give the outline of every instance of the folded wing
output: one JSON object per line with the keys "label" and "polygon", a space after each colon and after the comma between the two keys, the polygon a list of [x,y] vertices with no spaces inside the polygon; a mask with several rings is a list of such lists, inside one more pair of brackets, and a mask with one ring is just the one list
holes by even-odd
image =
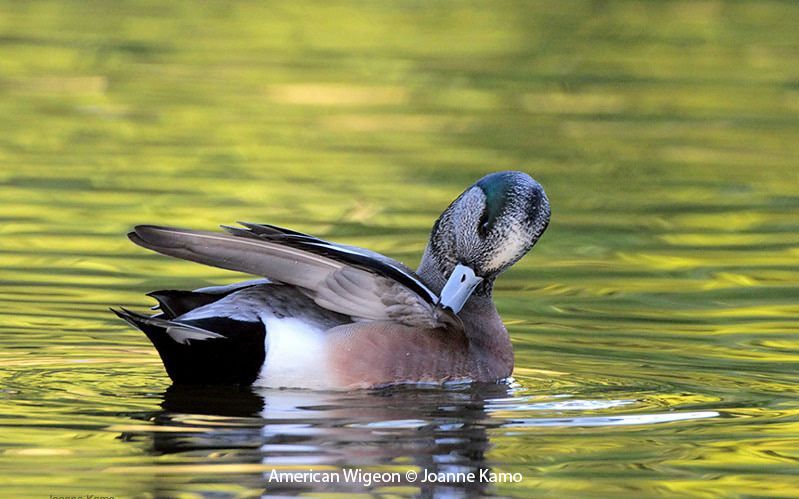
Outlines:
{"label": "folded wing", "polygon": [[452,313],[437,306],[438,297],[422,283],[414,273],[398,262],[376,253],[358,248],[330,243],[314,237],[269,225],[242,224],[246,229],[225,227],[228,233],[186,230],[177,228],[145,225],[138,226],[128,236],[136,244],[163,254],[221,268],[263,276],[275,281],[299,287],[321,307],[350,316],[357,320],[389,320],[412,326],[431,328],[460,325],[458,318]]}

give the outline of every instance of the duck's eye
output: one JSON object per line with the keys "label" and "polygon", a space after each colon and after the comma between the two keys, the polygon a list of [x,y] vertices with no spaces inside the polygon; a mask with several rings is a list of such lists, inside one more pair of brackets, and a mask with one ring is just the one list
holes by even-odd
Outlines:
{"label": "duck's eye", "polygon": [[484,208],[478,223],[477,231],[481,238],[486,238],[491,229],[492,229],[495,218],[492,211],[487,204]]}
{"label": "duck's eye", "polygon": [[490,229],[490,224],[486,221],[481,223],[480,223],[478,227],[478,232],[481,237],[485,238]]}

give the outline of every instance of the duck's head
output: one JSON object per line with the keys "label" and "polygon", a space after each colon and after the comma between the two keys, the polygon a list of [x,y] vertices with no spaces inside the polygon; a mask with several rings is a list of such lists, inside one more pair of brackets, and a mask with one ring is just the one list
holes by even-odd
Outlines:
{"label": "duck's head", "polygon": [[436,273],[447,280],[441,292],[441,305],[458,312],[472,294],[490,294],[493,281],[497,276],[516,262],[534,246],[548,225],[550,217],[550,206],[546,195],[541,185],[524,172],[506,171],[485,176],[461,194],[443,213],[434,225],[425,257],[427,266],[434,266]]}

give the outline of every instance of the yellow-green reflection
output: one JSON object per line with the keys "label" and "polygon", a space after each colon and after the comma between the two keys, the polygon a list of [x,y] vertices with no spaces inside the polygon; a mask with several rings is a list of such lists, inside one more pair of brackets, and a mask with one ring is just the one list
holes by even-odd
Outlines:
{"label": "yellow-green reflection", "polygon": [[[797,328],[799,140],[799,6],[789,2],[574,2],[226,2],[1,2],[0,12],[0,483],[6,496],[223,494],[246,496],[264,492],[263,471],[278,466],[420,470],[464,454],[493,470],[524,473],[525,481],[477,490],[522,496],[795,495],[799,425]],[[516,342],[518,388],[500,392],[411,393],[377,399],[366,395],[306,400],[269,419],[200,411],[180,396],[163,392],[169,384],[155,352],[143,337],[108,314],[108,305],[149,306],[144,291],[231,282],[242,276],[146,254],[123,237],[133,223],[151,222],[205,228],[238,220],[270,222],[386,253],[415,265],[432,221],[461,189],[488,171],[511,168],[527,170],[545,185],[553,206],[552,225],[537,249],[498,282],[496,299]],[[719,413],[716,417],[614,427],[612,417]],[[281,394],[249,395],[240,403],[281,405]],[[295,418],[307,425],[306,435],[278,425]],[[420,489],[404,484],[379,490],[411,495]]]}

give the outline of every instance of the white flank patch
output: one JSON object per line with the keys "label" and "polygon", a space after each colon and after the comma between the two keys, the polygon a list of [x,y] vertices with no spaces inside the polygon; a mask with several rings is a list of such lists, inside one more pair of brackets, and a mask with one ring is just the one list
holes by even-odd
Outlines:
{"label": "white flank patch", "polygon": [[320,389],[330,386],[325,351],[325,330],[309,324],[303,320],[292,318],[277,318],[271,315],[266,315],[261,317],[266,327],[266,360],[253,386],[280,388],[309,388]]}

